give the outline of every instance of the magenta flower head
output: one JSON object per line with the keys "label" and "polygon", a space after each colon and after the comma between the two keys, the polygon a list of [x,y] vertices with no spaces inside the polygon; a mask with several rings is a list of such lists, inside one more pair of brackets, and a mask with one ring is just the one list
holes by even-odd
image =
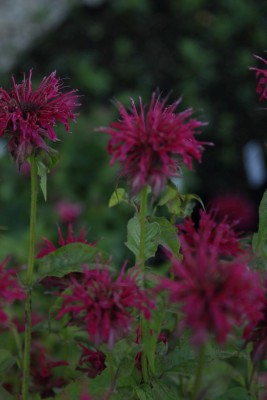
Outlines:
{"label": "magenta flower head", "polygon": [[193,337],[193,343],[197,346],[202,345],[208,338],[210,334],[214,335],[218,343],[223,344],[234,327],[246,324],[255,324],[262,316],[262,312],[264,297],[257,272],[251,271],[248,267],[243,255],[231,261],[227,261],[221,258],[222,254],[220,248],[223,243],[220,238],[222,232],[214,230],[212,239],[209,233],[209,225],[207,225],[206,233],[199,236],[194,235],[193,242],[189,242],[187,237],[180,237],[183,256],[184,260],[180,261],[173,257],[172,262],[172,267],[175,278],[173,282],[163,278],[159,287],[170,292],[170,302],[175,303],[180,307],[184,316],[180,325],[180,329],[191,328]]}
{"label": "magenta flower head", "polygon": [[[256,77],[258,80],[257,88],[256,89],[256,93],[260,95],[259,99],[260,101],[265,100],[267,99],[267,69],[262,69],[254,67],[251,67],[250,70],[252,70],[256,71]],[[267,61],[262,58],[258,56],[254,56],[258,59],[267,65]]]}
{"label": "magenta flower head", "polygon": [[216,212],[207,213],[203,211],[200,211],[200,218],[197,230],[191,218],[186,219],[182,225],[178,225],[180,239],[183,243],[182,250],[186,251],[189,247],[192,252],[204,243],[207,247],[207,249],[212,249],[217,252],[218,256],[223,257],[228,257],[230,256],[235,257],[245,252],[241,247],[238,235],[234,230],[235,224],[234,222],[228,223],[225,217],[220,222],[216,222]]}
{"label": "magenta flower head", "polygon": [[66,314],[70,314],[72,323],[88,331],[90,341],[94,344],[106,343],[111,347],[119,339],[130,332],[134,319],[133,312],[143,313],[145,318],[150,319],[150,310],[153,306],[153,303],[139,287],[136,281],[137,275],[133,272],[125,274],[125,263],[119,275],[115,281],[111,276],[108,265],[103,265],[101,269],[99,265],[93,270],[84,269],[84,278],[79,280],[72,276],[70,288],[71,294],[62,293],[63,303],[61,308],[57,316],[57,320]]}
{"label": "magenta flower head", "polygon": [[63,94],[63,85],[59,78],[56,76],[56,72],[51,73],[48,77],[44,77],[39,87],[35,90],[32,89],[32,70],[30,70],[28,79],[24,78],[21,84],[16,84],[14,77],[12,77],[13,89],[8,92],[0,87],[0,137],[6,132],[9,142],[9,149],[13,157],[19,165],[24,161],[37,149],[42,149],[50,151],[46,141],[56,141],[57,137],[54,128],[57,122],[62,123],[67,131],[69,130],[69,119],[76,120],[72,110],[80,104],[76,103],[78,99],[77,90],[72,90]]}
{"label": "magenta flower head", "polygon": [[[64,238],[61,230],[59,226],[58,229],[58,243],[60,247],[62,247],[71,243],[82,243],[87,244],[91,246],[95,245],[95,243],[88,243],[84,226],[82,227],[78,236],[74,236],[72,224],[68,224],[68,232],[67,237],[65,240]],[[37,258],[41,258],[57,250],[57,248],[51,241],[46,238],[43,238],[44,244],[42,248],[40,250],[37,255]]]}
{"label": "magenta flower head", "polygon": [[112,155],[111,164],[117,160],[121,163],[122,173],[129,180],[132,192],[137,193],[146,185],[150,185],[154,194],[158,194],[163,188],[169,178],[177,175],[180,163],[182,162],[190,168],[192,168],[192,158],[201,161],[201,154],[203,149],[203,145],[209,143],[196,141],[195,136],[204,123],[192,118],[192,110],[188,109],[177,114],[175,111],[181,100],[179,99],[170,106],[166,106],[166,99],[162,100],[153,93],[149,107],[143,106],[141,97],[139,101],[139,112],[133,100],[131,98],[131,109],[128,111],[122,104],[118,103],[118,107],[121,117],[119,121],[111,123],[109,127],[99,128],[103,132],[108,133],[111,137],[108,146],[108,151]]}
{"label": "magenta flower head", "polygon": [[25,294],[23,290],[20,286],[16,278],[16,270],[12,268],[8,269],[5,268],[9,260],[8,258],[0,263],[0,325],[5,326],[8,321],[8,317],[5,311],[4,312],[4,307],[12,303],[16,300],[24,300]]}

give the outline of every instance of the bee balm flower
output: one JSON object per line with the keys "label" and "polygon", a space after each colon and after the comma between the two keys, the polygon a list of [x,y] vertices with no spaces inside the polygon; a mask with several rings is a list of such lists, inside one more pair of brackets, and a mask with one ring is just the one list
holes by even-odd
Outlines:
{"label": "bee balm flower", "polygon": [[166,99],[162,100],[154,93],[147,111],[143,106],[141,97],[139,101],[139,112],[133,100],[131,100],[131,108],[128,112],[122,104],[118,103],[118,107],[121,117],[119,121],[111,123],[109,127],[98,128],[103,132],[108,133],[111,137],[108,146],[108,151],[112,155],[111,164],[118,160],[120,161],[122,169],[122,175],[129,179],[131,187],[133,193],[137,193],[146,185],[150,185],[154,194],[158,194],[163,188],[168,178],[176,176],[181,161],[190,168],[192,167],[192,158],[201,161],[201,154],[203,149],[203,145],[208,143],[197,141],[195,137],[201,127],[206,124],[192,118],[192,110],[188,109],[177,114],[175,111],[180,102],[180,98],[170,106],[166,106]]}
{"label": "bee balm flower", "polygon": [[145,318],[150,318],[149,308],[153,307],[153,303],[148,299],[143,291],[138,287],[134,273],[124,274],[125,264],[116,280],[113,280],[108,268],[105,264],[100,270],[99,266],[93,270],[84,269],[84,277],[78,281],[74,276],[70,277],[70,286],[71,294],[62,293],[63,303],[61,308],[57,316],[57,320],[67,313],[71,316],[70,323],[87,330],[91,342],[97,345],[101,343],[107,343],[110,347],[119,339],[124,335],[128,334],[134,321],[133,312],[138,311],[144,314]]}
{"label": "bee balm flower", "polygon": [[34,149],[39,148],[49,151],[45,140],[56,141],[57,137],[54,128],[57,122],[63,123],[67,132],[69,129],[69,119],[76,120],[72,110],[79,104],[77,102],[78,96],[75,90],[64,93],[61,91],[63,85],[56,76],[56,72],[51,73],[48,77],[44,77],[39,87],[35,90],[32,89],[32,70],[30,70],[28,79],[24,78],[21,84],[16,84],[14,77],[12,77],[13,89],[8,92],[0,87],[0,137],[6,132],[9,140],[9,149],[13,157],[19,165],[33,153]]}

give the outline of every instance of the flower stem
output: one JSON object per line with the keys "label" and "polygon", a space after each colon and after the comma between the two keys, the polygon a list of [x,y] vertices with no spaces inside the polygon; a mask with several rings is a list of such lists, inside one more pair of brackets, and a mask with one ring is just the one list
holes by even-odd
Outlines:
{"label": "flower stem", "polygon": [[201,385],[202,378],[204,365],[205,355],[205,347],[203,344],[199,349],[198,353],[196,371],[195,376],[195,380],[192,393],[192,400],[197,400],[199,392]]}
{"label": "flower stem", "polygon": [[[145,186],[141,194],[140,217],[140,242],[139,257],[139,261],[142,273],[142,286],[144,289],[145,283],[145,225],[146,221],[147,203],[147,186]],[[147,325],[143,315],[142,314],[140,324],[141,322],[141,339],[143,346],[143,350],[141,358],[141,365],[144,384],[148,382],[148,367],[147,352],[145,346],[145,339],[147,336],[147,331],[149,328]]]}
{"label": "flower stem", "polygon": [[30,372],[30,361],[31,341],[32,319],[32,289],[33,273],[35,254],[36,219],[38,186],[37,183],[37,166],[36,161],[34,155],[30,157],[31,171],[31,196],[30,219],[29,247],[28,254],[28,263],[26,279],[27,293],[25,307],[25,336],[24,343],[23,366],[22,394],[22,400],[28,400],[28,391]]}
{"label": "flower stem", "polygon": [[144,282],[145,256],[145,224],[146,220],[147,204],[147,186],[145,186],[141,194],[140,216],[140,241],[139,260],[143,276],[143,285],[144,287]]}

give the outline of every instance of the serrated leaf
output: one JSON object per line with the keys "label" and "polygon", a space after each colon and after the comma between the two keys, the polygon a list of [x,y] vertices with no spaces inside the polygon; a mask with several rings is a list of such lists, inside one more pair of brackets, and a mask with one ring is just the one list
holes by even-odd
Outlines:
{"label": "serrated leaf", "polygon": [[111,208],[124,201],[127,201],[127,195],[125,189],[121,188],[117,188],[112,194],[109,200],[108,206]]}
{"label": "serrated leaf", "polygon": [[91,263],[94,269],[97,256],[101,262],[106,256],[103,252],[96,247],[92,246],[82,243],[70,243],[41,258],[36,261],[37,267],[37,271],[35,275],[35,280],[39,281],[48,276],[62,277],[70,273],[75,272],[82,272],[82,264],[87,264],[90,266]]}
{"label": "serrated leaf", "polygon": [[167,220],[166,218],[162,217],[153,217],[150,221],[157,222],[160,227],[160,244],[161,244],[166,247],[175,255],[179,258],[181,258],[180,249],[180,244],[178,236],[176,227]]}
{"label": "serrated leaf", "polygon": [[[150,223],[146,220],[145,229],[145,259],[147,259],[154,256],[158,247],[160,240],[160,228],[158,223],[154,222]],[[127,241],[125,244],[138,258],[140,251],[140,221],[138,216],[134,216],[134,217],[130,219],[127,225]]]}
{"label": "serrated leaf", "polygon": [[135,389],[137,396],[139,400],[179,400],[178,393],[174,386],[169,383],[159,380],[157,381],[153,381],[151,385],[142,385],[139,387],[135,387]]}

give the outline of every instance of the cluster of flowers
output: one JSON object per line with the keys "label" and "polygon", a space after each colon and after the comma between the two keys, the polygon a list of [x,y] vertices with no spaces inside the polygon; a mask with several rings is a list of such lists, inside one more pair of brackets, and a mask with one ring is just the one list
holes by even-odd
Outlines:
{"label": "cluster of flowers", "polygon": [[[211,334],[222,345],[236,327],[245,327],[244,338],[254,343],[254,360],[266,357],[267,347],[266,333],[267,321],[266,281],[262,286],[258,273],[249,269],[250,253],[241,246],[233,224],[228,223],[226,217],[215,223],[216,213],[202,211],[197,229],[191,218],[178,227],[177,239],[181,244],[182,260],[170,255],[171,272],[172,278],[159,278],[156,286],[149,290],[141,288],[138,282],[138,265],[126,272],[126,262],[116,277],[112,276],[110,264],[96,260],[96,267],[92,269],[84,264],[82,273],[73,273],[62,279],[47,280],[43,283],[47,286],[57,287],[57,294],[63,298],[56,319],[68,315],[68,325],[74,325],[88,333],[88,347],[80,343],[81,353],[78,368],[93,378],[105,369],[105,354],[98,350],[100,344],[105,343],[111,348],[118,339],[126,336],[138,326],[140,314],[147,320],[152,319],[153,309],[157,307],[157,296],[167,292],[166,308],[171,302],[182,315],[179,324],[179,333],[186,328],[191,328],[193,343],[197,348],[207,341]],[[205,124],[192,117],[191,108],[176,114],[180,99],[167,107],[166,102],[154,93],[147,109],[139,100],[139,111],[133,100],[129,112],[119,103],[120,120],[100,129],[111,136],[108,147],[113,163],[117,160],[121,163],[123,176],[127,177],[131,193],[136,194],[149,185],[154,196],[159,196],[169,179],[177,175],[182,163],[192,169],[192,159],[200,161],[204,146],[212,143],[197,141],[195,136]],[[75,118],[72,110],[77,104],[78,95],[73,91],[61,93],[62,85],[54,73],[44,79],[36,91],[32,91],[32,71],[18,86],[13,78],[13,88],[10,92],[0,89],[0,135],[6,135],[11,156],[20,165],[38,149],[50,151],[46,140],[53,141],[57,139],[53,128],[58,120],[69,130],[68,120]],[[54,393],[52,389],[61,387],[66,383],[63,378],[54,379],[52,371],[55,367],[67,365],[67,361],[54,361],[47,358],[43,347],[36,345],[37,350],[33,349],[31,374],[34,387],[44,398]],[[25,294],[15,277],[16,270],[6,268],[5,261],[0,264],[0,324],[5,329],[9,322],[6,305],[25,298]],[[59,228],[59,245],[64,246],[77,241],[93,247],[86,239],[84,229],[76,238],[70,225],[66,240]],[[262,99],[267,99],[267,71],[256,69],[259,80],[257,90]],[[53,243],[45,238],[45,244],[36,257],[41,258],[58,250]],[[84,393],[80,400],[89,400],[89,395]],[[167,341],[166,337],[162,335],[159,340]]]}

